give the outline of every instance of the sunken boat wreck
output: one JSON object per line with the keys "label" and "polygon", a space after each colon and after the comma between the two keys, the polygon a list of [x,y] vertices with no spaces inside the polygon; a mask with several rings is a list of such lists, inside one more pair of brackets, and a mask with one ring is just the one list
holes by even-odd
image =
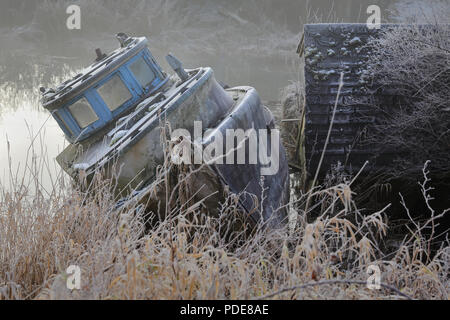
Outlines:
{"label": "sunken boat wreck", "polygon": [[[130,37],[124,34],[118,34],[119,48],[108,55],[97,49],[95,62],[73,78],[52,89],[41,88],[43,105],[53,116],[70,144],[57,158],[59,165],[78,183],[89,181],[99,172],[106,178],[115,181],[115,192],[119,199],[118,206],[149,197],[159,169],[167,160],[167,150],[162,142],[162,133],[168,123],[171,132],[182,132],[177,136],[167,138],[172,142],[179,143],[176,154],[172,153],[172,158],[182,157],[182,163],[188,162],[192,157],[186,155],[188,148],[180,147],[188,142],[196,150],[213,150],[209,159],[203,159],[202,167],[206,170],[194,179],[194,186],[198,191],[197,196],[207,198],[207,205],[218,207],[224,190],[239,195],[239,205],[243,212],[248,214],[250,222],[269,221],[273,227],[287,221],[287,204],[289,200],[289,172],[285,151],[275,127],[272,113],[262,104],[256,89],[246,86],[227,88],[216,81],[213,70],[208,67],[184,69],[181,62],[170,54],[165,58],[176,74],[170,76],[159,66],[148,48],[148,40],[144,37]],[[219,142],[220,138],[231,136],[231,142]]]}

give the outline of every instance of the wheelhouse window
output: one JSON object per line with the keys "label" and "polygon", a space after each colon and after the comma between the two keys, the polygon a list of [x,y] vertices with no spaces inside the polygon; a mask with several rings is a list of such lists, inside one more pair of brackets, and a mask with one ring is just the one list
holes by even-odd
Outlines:
{"label": "wheelhouse window", "polygon": [[155,75],[148,64],[145,61],[142,57],[140,57],[130,65],[130,69],[136,78],[143,88],[145,88],[149,86],[153,81],[155,79]]}
{"label": "wheelhouse window", "polygon": [[100,87],[97,91],[111,112],[115,110],[121,106],[126,102],[132,98],[132,95],[129,90],[118,75],[114,75],[110,80]]}
{"label": "wheelhouse window", "polygon": [[70,106],[69,105],[69,110],[73,117],[76,121],[81,129],[83,129],[100,119],[99,118],[92,108],[88,101],[84,98],[82,98]]}

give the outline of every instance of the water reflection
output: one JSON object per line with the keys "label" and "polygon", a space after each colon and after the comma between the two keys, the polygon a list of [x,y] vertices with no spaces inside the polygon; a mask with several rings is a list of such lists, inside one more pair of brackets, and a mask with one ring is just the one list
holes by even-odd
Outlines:
{"label": "water reflection", "polygon": [[[18,108],[5,113],[0,118],[0,184],[7,189],[14,189],[10,187],[15,183],[10,179],[15,178],[19,180],[24,179],[25,186],[31,183],[31,178],[33,174],[37,174],[41,185],[39,187],[43,193],[51,192],[53,183],[60,171],[53,159],[61,151],[66,144],[62,133],[57,124],[49,114],[41,110],[36,110],[35,105],[28,104],[25,98],[22,105]],[[30,191],[34,193],[34,185],[30,185]]]}

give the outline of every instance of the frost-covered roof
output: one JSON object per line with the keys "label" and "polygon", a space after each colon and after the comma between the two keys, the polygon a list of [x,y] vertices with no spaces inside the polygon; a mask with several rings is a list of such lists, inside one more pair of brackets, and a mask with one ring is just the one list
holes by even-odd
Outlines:
{"label": "frost-covered roof", "polygon": [[99,57],[95,62],[71,79],[64,82],[55,89],[46,89],[43,95],[43,106],[50,111],[56,109],[99,81],[105,76],[118,68],[135,55],[143,48],[147,45],[148,41],[144,36],[139,38],[129,38],[122,44],[123,46],[110,53],[110,54]]}

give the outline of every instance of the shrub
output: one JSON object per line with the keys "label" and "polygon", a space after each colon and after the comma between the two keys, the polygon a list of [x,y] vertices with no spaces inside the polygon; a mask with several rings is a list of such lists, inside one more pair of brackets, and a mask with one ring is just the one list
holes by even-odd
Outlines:
{"label": "shrub", "polygon": [[[422,166],[427,160],[431,160],[430,169],[436,180],[450,182],[450,106],[450,25],[445,23],[448,17],[436,14],[428,18],[422,16],[419,24],[407,24],[381,30],[378,38],[371,41],[369,45],[372,53],[369,58],[368,69],[376,88],[389,91],[395,98],[396,110],[388,109],[381,104],[377,105],[382,116],[374,127],[367,141],[375,144],[381,148],[380,153],[397,153],[396,157],[388,175],[392,178],[402,178],[412,182],[416,181],[420,175]],[[446,2],[443,14],[450,9],[450,5]]]}

